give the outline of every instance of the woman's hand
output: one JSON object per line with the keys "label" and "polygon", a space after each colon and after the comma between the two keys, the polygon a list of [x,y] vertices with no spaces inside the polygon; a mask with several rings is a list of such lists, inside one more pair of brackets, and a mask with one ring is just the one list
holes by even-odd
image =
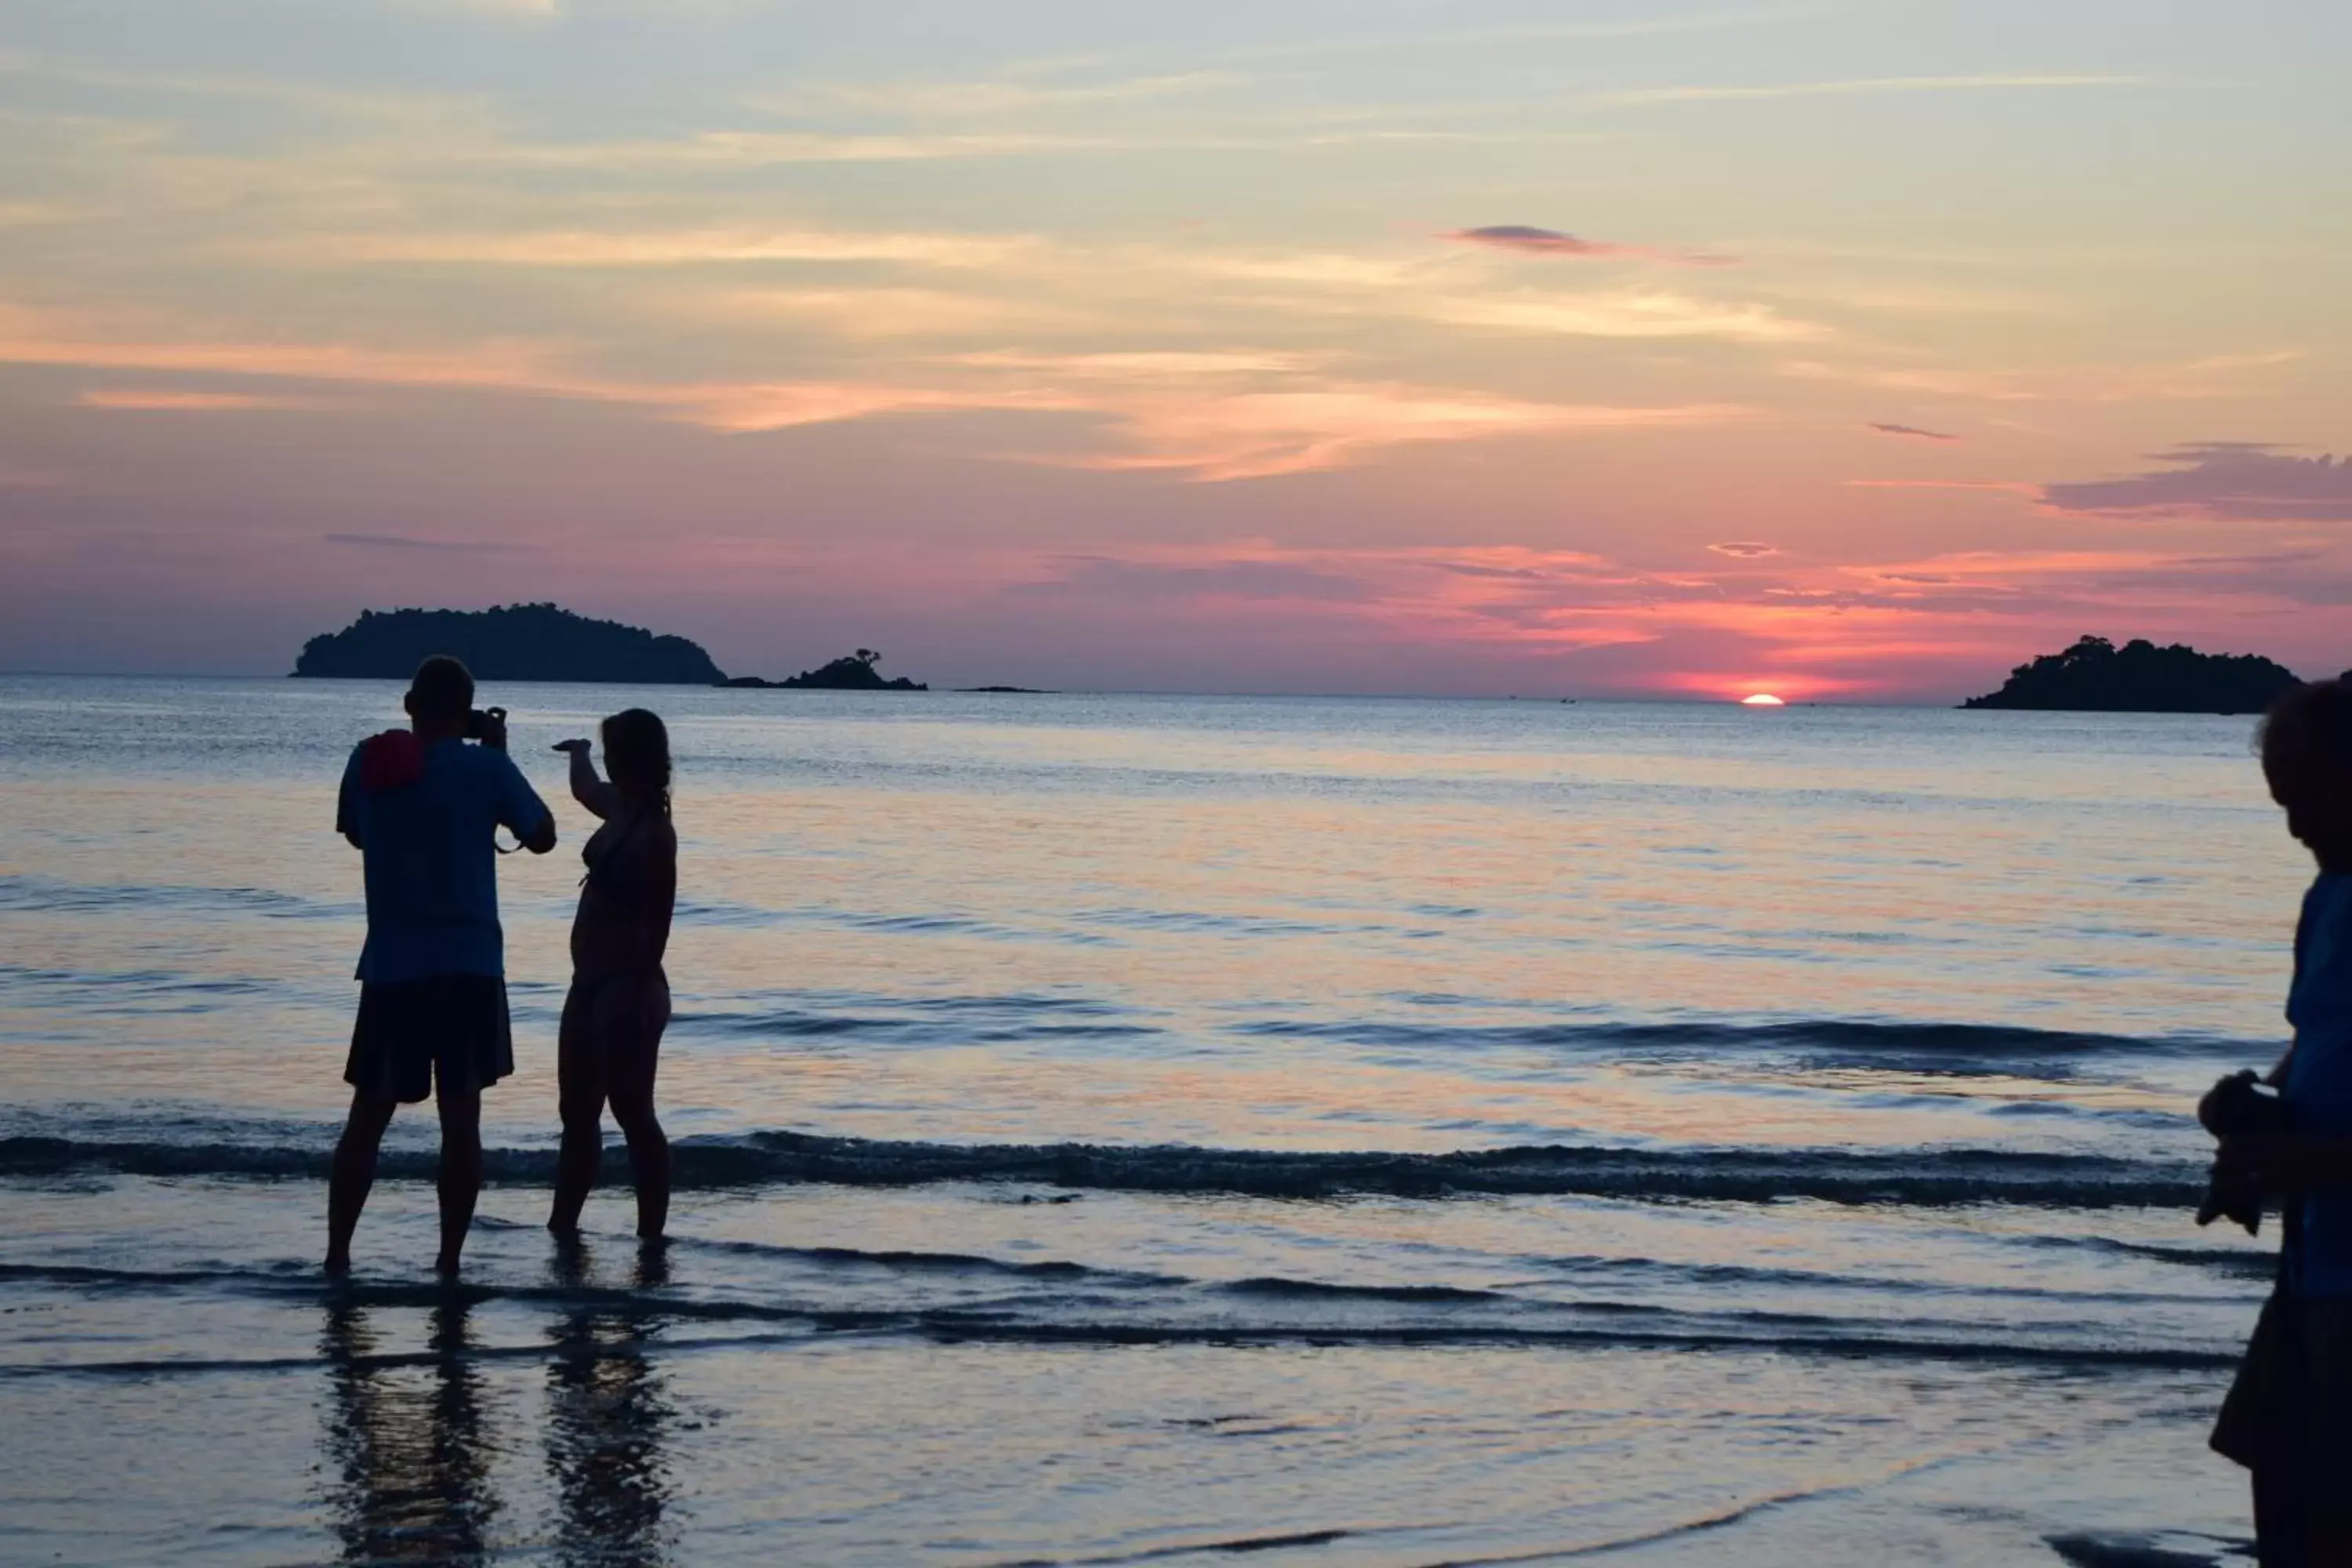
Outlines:
{"label": "woman's hand", "polygon": [[588,740],[576,738],[556,742],[551,749],[558,752],[585,754],[593,749],[593,742]]}

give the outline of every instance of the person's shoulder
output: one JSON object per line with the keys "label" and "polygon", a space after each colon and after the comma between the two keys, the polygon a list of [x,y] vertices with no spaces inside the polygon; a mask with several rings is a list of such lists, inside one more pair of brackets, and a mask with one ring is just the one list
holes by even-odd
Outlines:
{"label": "person's shoulder", "polygon": [[494,794],[504,788],[512,765],[509,760],[493,748],[452,740],[435,746],[430,754],[430,765],[445,785],[470,794]]}
{"label": "person's shoulder", "polygon": [[470,777],[487,779],[503,779],[511,774],[520,774],[520,770],[507,752],[488,745],[462,742],[451,743],[445,748],[452,756],[455,765]]}

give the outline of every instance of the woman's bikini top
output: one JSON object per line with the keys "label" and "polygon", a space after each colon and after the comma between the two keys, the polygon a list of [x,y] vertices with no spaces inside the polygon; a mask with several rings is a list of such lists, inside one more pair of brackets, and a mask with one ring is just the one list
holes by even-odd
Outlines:
{"label": "woman's bikini top", "polygon": [[583,846],[583,858],[588,868],[582,880],[582,886],[635,912],[642,912],[649,900],[650,890],[628,868],[619,853],[646,814],[639,812],[632,815],[602,853],[590,859],[587,846]]}

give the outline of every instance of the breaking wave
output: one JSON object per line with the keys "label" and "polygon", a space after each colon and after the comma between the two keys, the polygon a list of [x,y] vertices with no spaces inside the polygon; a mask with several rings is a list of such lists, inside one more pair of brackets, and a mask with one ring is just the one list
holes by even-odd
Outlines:
{"label": "breaking wave", "polygon": [[[2202,1191],[2203,1169],[2180,1161],[1961,1148],[1892,1151],[1759,1148],[1664,1150],[1546,1144],[1441,1153],[1243,1150],[1172,1145],[984,1144],[878,1141],[773,1131],[728,1137],[684,1138],[675,1147],[677,1183],[692,1190],[796,1184],[907,1187],[942,1183],[1001,1183],[1063,1189],[1311,1198],[1370,1195],[1412,1198],[1539,1194],[1758,1203],[1786,1199],[1935,1207],[1990,1204],[2080,1208],[2194,1205]],[[212,1137],[194,1128],[190,1136],[163,1141],[26,1135],[0,1138],[0,1176],[35,1177],[99,1171],[146,1176],[323,1180],[331,1156],[328,1142]],[[488,1179],[504,1184],[544,1184],[552,1179],[552,1150],[501,1148],[486,1152]],[[436,1157],[428,1149],[386,1150],[383,1173],[393,1179],[430,1179]]]}

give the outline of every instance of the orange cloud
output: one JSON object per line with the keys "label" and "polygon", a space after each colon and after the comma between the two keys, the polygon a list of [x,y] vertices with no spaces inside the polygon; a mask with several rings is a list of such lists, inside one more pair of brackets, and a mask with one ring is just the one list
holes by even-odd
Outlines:
{"label": "orange cloud", "polygon": [[130,387],[89,390],[80,393],[74,400],[77,406],[109,410],[201,412],[250,410],[283,410],[318,406],[309,400],[281,396],[180,389]]}
{"label": "orange cloud", "polygon": [[904,414],[993,411],[1095,414],[1133,449],[1026,456],[1020,460],[1099,470],[1167,470],[1203,481],[1253,479],[1339,468],[1393,446],[1552,433],[1722,423],[1745,412],[1723,405],[1558,405],[1398,384],[1334,382],[1306,375],[1307,358],[1259,353],[1111,353],[1069,356],[967,356],[940,368],[960,372],[968,383],[658,381],[598,375],[570,367],[551,345],[509,342],[460,351],[389,351],[355,345],[110,340],[0,307],[0,362],[472,390],[634,405],[719,432],[747,434]]}
{"label": "orange cloud", "polygon": [[1748,303],[1725,304],[1663,291],[1570,294],[1522,292],[1497,295],[1437,299],[1420,308],[1427,319],[1448,324],[1573,336],[1635,339],[1715,338],[1750,342],[1796,342],[1827,336],[1830,330],[1820,324],[1785,317],[1766,305]]}

